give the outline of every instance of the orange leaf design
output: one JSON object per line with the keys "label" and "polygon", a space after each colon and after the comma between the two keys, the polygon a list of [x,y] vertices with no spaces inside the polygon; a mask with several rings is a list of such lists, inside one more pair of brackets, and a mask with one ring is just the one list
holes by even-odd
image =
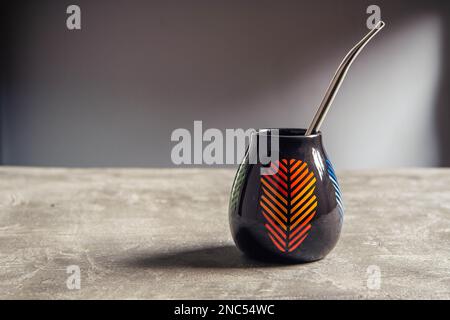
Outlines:
{"label": "orange leaf design", "polygon": [[261,175],[262,194],[260,200],[261,212],[266,222],[265,225],[269,237],[276,247],[283,252],[291,252],[298,248],[308,235],[311,228],[311,221],[316,213],[318,202],[315,193],[314,195],[316,179],[313,172],[308,169],[307,163],[296,159],[283,159],[270,164],[273,175]]}

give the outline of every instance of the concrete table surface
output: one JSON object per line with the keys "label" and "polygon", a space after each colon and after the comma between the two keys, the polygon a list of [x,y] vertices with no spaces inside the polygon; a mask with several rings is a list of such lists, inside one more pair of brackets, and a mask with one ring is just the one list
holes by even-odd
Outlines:
{"label": "concrete table surface", "polygon": [[[228,197],[234,173],[233,169],[71,169],[0,167],[0,298],[78,299],[107,298],[197,299],[274,298],[300,299],[307,298],[329,299],[400,298],[450,298],[450,169],[412,169],[376,171],[338,172],[346,206],[343,232],[336,248],[323,260],[310,264],[284,266],[263,264],[246,259],[234,246],[228,228]],[[80,289],[69,289],[67,268],[74,265],[80,268]]]}

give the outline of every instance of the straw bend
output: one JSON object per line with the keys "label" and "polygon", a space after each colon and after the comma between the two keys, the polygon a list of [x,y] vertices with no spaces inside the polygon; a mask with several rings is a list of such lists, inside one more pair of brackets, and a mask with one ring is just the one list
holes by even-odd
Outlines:
{"label": "straw bend", "polygon": [[310,135],[318,131],[344,79],[346,75],[348,70],[353,62],[365,46],[385,25],[384,21],[380,21],[368,34],[349,51],[341,63],[335,74],[317,111],[309,127],[306,132],[306,135]]}

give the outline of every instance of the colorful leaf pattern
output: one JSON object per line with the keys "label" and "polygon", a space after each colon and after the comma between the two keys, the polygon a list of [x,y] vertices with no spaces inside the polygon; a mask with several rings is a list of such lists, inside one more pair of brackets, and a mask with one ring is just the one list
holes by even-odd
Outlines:
{"label": "colorful leaf pattern", "polygon": [[315,216],[318,204],[317,198],[315,194],[316,185],[316,178],[313,172],[308,169],[307,163],[296,159],[281,159],[283,160],[271,163],[272,174],[262,175],[261,179],[262,193],[260,199],[261,212],[265,220],[265,226],[269,237],[278,250],[288,253],[296,250],[307,237],[311,228],[311,221]]}
{"label": "colorful leaf pattern", "polygon": [[330,179],[333,185],[333,187],[335,191],[335,195],[339,213],[342,220],[344,213],[344,207],[342,197],[339,184],[333,167],[331,162],[327,158],[326,162],[327,166],[327,171]]}
{"label": "colorful leaf pattern", "polygon": [[243,187],[246,180],[246,175],[248,164],[248,156],[246,155],[243,160],[243,161],[239,167],[232,187],[230,199],[230,205],[229,209],[233,212],[236,210],[239,202],[239,198]]}

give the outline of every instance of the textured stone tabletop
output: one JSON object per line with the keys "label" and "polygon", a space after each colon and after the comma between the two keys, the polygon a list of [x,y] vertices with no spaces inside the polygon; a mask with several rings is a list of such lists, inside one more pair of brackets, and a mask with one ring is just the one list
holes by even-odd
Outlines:
{"label": "textured stone tabletop", "polygon": [[[68,298],[157,298],[203,299],[260,298],[450,298],[450,169],[421,169],[349,172],[338,172],[346,206],[343,232],[337,247],[324,260],[308,264],[283,266],[263,264],[244,258],[234,246],[228,228],[228,197],[234,173],[232,169],[53,169],[0,167],[0,298],[37,298],[41,299]],[[66,283],[69,276],[66,269],[72,265],[80,267],[80,289],[69,290]]]}

